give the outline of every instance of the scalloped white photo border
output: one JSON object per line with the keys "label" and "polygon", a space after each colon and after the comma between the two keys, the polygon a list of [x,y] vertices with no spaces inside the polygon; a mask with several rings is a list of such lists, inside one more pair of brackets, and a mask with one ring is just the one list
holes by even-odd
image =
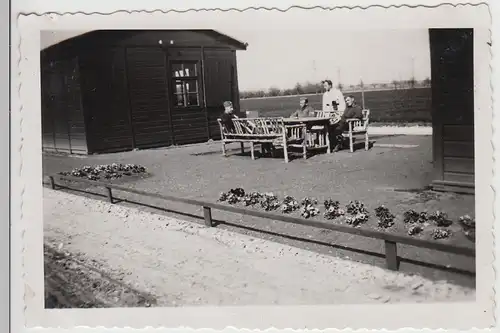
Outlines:
{"label": "scalloped white photo border", "polygon": [[[290,4],[268,1],[266,7],[280,7],[281,10],[254,9],[240,10],[249,7],[260,6],[260,2],[238,1],[238,9],[233,9],[235,4],[222,6],[211,2],[210,7],[201,5],[199,1],[183,1],[181,6],[169,5],[182,11],[126,12],[106,13],[114,10],[103,10],[101,14],[57,14],[70,11],[65,3],[55,10],[39,10],[40,3],[30,2],[21,15],[13,23],[12,52],[11,180],[12,258],[12,312],[31,331],[41,327],[73,328],[78,327],[134,328],[159,327],[171,328],[178,332],[180,328],[205,329],[223,329],[229,327],[256,329],[278,328],[389,329],[409,328],[454,329],[486,328],[493,325],[495,295],[493,285],[495,277],[493,266],[494,254],[493,213],[494,191],[492,187],[493,175],[493,110],[490,41],[491,15],[486,4],[439,5],[434,1],[420,1],[416,4],[383,8],[395,2],[378,1],[378,5],[368,6],[366,1],[358,1],[363,7],[342,7],[342,1],[335,1],[336,8],[324,1],[315,2],[319,6],[304,4],[286,11]],[[231,21],[240,25],[245,19],[270,19],[287,22],[299,13],[321,19],[327,17],[332,23],[332,29],[343,29],[346,20],[364,22],[355,29],[409,29],[439,27],[471,27],[475,29],[474,63],[475,105],[475,122],[476,218],[482,227],[477,230],[476,266],[477,274],[476,302],[472,303],[316,306],[209,307],[44,310],[43,271],[42,175],[39,66],[40,30],[146,29],[187,29],[204,28],[217,29],[218,22]],[[229,10],[187,10],[190,8],[220,8]],[[163,5],[146,9],[164,8],[168,5],[163,1]],[[101,11],[82,9],[88,13]]]}

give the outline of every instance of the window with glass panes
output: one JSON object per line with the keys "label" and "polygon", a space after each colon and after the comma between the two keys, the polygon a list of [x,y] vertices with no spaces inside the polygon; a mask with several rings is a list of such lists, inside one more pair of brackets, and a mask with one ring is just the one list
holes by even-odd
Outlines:
{"label": "window with glass panes", "polygon": [[199,106],[199,97],[198,74],[198,63],[194,62],[177,62],[172,64],[172,73],[174,88],[174,105],[180,107]]}

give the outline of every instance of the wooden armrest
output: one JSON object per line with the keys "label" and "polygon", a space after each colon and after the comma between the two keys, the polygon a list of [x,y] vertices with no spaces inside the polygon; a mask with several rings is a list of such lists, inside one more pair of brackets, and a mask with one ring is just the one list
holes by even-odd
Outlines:
{"label": "wooden armrest", "polygon": [[350,119],[346,119],[346,122],[363,121],[362,119],[354,118],[348,118]]}

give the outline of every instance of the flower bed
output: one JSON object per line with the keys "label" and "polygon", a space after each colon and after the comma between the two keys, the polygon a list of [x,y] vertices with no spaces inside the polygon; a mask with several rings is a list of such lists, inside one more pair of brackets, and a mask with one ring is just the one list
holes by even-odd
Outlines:
{"label": "flower bed", "polygon": [[134,164],[125,164],[113,163],[111,164],[104,165],[84,166],[80,168],[76,168],[68,172],[59,172],[60,175],[67,176],[71,176],[81,178],[85,178],[91,180],[98,180],[102,179],[111,180],[138,175],[146,175],[146,168],[142,166]]}
{"label": "flower bed", "polygon": [[[375,220],[363,203],[357,200],[349,202],[343,209],[339,201],[325,200],[323,204],[324,210],[322,215],[316,199],[306,198],[300,201],[290,196],[286,196],[281,200],[272,193],[245,192],[241,187],[220,194],[219,201],[234,205],[242,204],[246,206],[267,211],[275,211],[279,210],[284,214],[300,213],[300,216],[307,219],[322,216],[327,220],[337,223],[344,223],[353,227],[360,227],[364,225],[377,228],[389,232],[399,230],[403,227],[407,235],[415,237],[426,232],[433,240],[440,240],[449,239],[453,234],[451,227],[454,223],[445,212],[439,211],[432,213],[409,210],[404,212],[402,218],[398,220],[395,215],[386,207],[382,205],[374,209],[376,224],[367,224],[371,220]],[[475,241],[475,220],[467,215],[459,217],[458,221],[464,235],[471,241]]]}

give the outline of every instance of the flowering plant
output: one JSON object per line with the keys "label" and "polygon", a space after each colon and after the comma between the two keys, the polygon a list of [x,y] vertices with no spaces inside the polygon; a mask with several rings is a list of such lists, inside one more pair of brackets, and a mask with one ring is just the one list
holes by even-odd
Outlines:
{"label": "flowering plant", "polygon": [[404,213],[404,223],[410,224],[419,223],[424,223],[428,221],[428,213],[424,212],[419,213],[414,210],[409,210]]}
{"label": "flowering plant", "polygon": [[120,178],[124,176],[130,176],[134,173],[138,174],[146,172],[146,168],[142,166],[133,164],[127,164],[125,165],[117,163],[114,163],[106,165],[84,166],[80,168],[75,168],[69,172],[60,172],[59,174],[68,176],[69,175],[77,177],[87,178],[91,180],[97,180],[102,177],[106,179],[116,179]]}
{"label": "flowering plant", "polygon": [[281,211],[284,213],[289,213],[297,210],[298,208],[299,210],[299,204],[293,197],[289,196],[285,196],[285,197],[282,202],[281,207]]}
{"label": "flowering plant", "polygon": [[423,231],[423,227],[421,225],[417,224],[412,226],[408,229],[408,235],[412,236],[421,233]]}
{"label": "flowering plant", "polygon": [[267,211],[275,210],[279,208],[280,207],[280,203],[277,197],[277,196],[272,193],[265,193],[261,198],[260,203],[261,207],[265,209]]}
{"label": "flowering plant", "polygon": [[320,213],[319,209],[309,204],[310,205],[302,206],[301,209],[301,216],[307,219],[308,218],[316,216]]}
{"label": "flowering plant", "polygon": [[244,195],[244,196],[242,199],[245,206],[253,206],[259,203],[262,196],[260,193],[256,192],[252,192]]}
{"label": "flowering plant", "polygon": [[301,216],[305,218],[308,218],[313,217],[319,214],[320,213],[319,209],[314,206],[317,204],[317,200],[315,199],[310,198],[306,197],[301,202]]}
{"label": "flowering plant", "polygon": [[346,223],[355,227],[358,227],[359,225],[368,221],[368,215],[364,213],[360,213],[349,216],[348,215],[345,219]]}
{"label": "flowering plant", "polygon": [[340,204],[339,201],[334,201],[330,199],[329,200],[325,200],[324,205],[326,211],[324,214],[325,218],[329,219],[329,220],[337,218],[342,216],[346,214],[344,210],[340,208]]}
{"label": "flowering plant", "polygon": [[451,235],[451,231],[444,229],[434,229],[431,234],[434,240],[442,239],[445,239],[450,237]]}
{"label": "flowering plant", "polygon": [[429,215],[428,219],[433,222],[439,227],[446,227],[451,225],[452,223],[452,221],[448,219],[448,217],[446,213],[440,211],[436,211],[436,212],[430,215]]}
{"label": "flowering plant", "polygon": [[350,215],[364,214],[368,215],[368,212],[365,207],[363,203],[357,200],[353,201],[350,201],[346,206],[347,213],[352,214]]}
{"label": "flowering plant", "polygon": [[465,228],[471,229],[474,228],[475,230],[475,220],[468,215],[464,215],[459,218],[459,223]]}
{"label": "flowering plant", "polygon": [[475,241],[475,220],[468,215],[464,215],[459,218],[459,222],[462,226],[465,235],[469,240],[474,241]]}
{"label": "flowering plant", "polygon": [[382,206],[377,207],[375,210],[376,215],[378,219],[378,223],[379,227],[384,228],[388,228],[394,225],[394,220],[395,216],[391,213],[390,213],[389,209],[382,205]]}
{"label": "flowering plant", "polygon": [[245,195],[245,191],[241,188],[237,188],[233,189],[230,189],[227,193],[225,192],[221,193],[219,199],[219,201],[224,202],[226,202],[230,204],[235,204],[243,200],[243,199]]}

